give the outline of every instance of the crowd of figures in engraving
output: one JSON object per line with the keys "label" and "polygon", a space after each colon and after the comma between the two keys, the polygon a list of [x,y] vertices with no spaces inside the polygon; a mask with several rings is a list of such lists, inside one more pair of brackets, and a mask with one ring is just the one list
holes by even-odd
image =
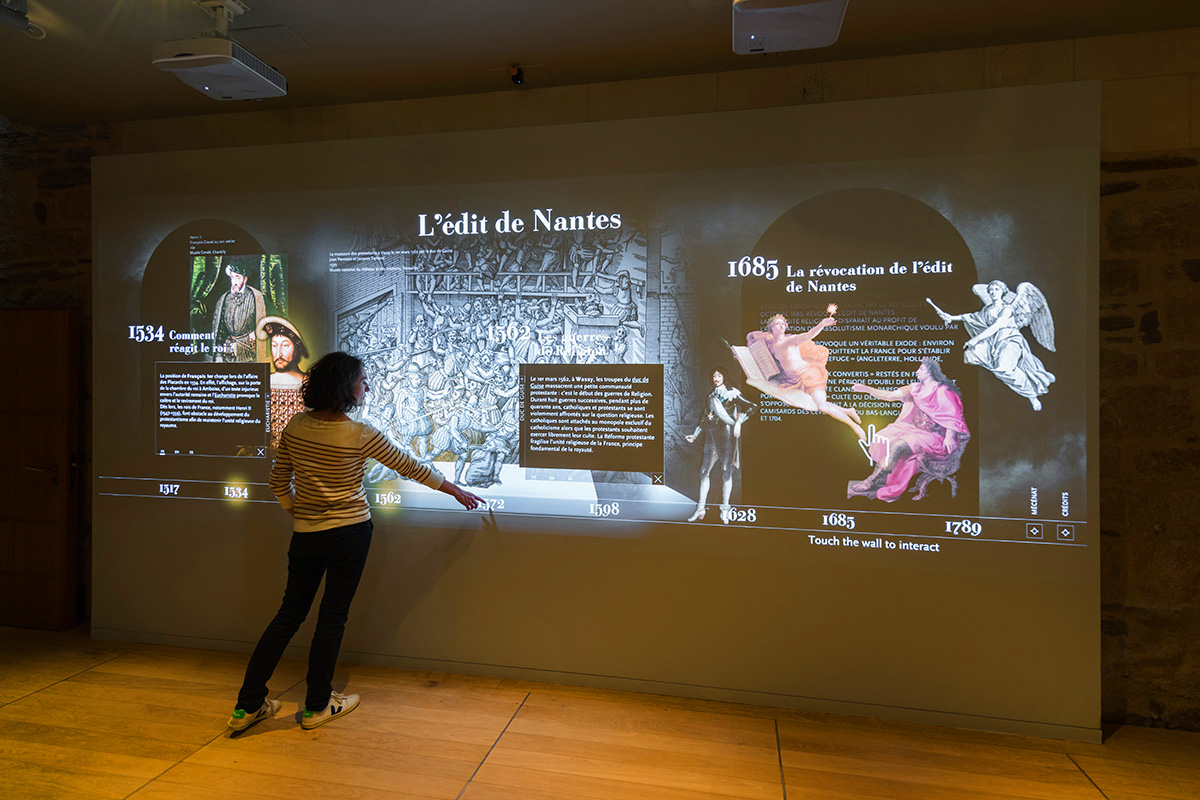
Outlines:
{"label": "crowd of figures in engraving", "polygon": [[[519,366],[524,363],[597,364],[642,363],[646,356],[646,240],[642,234],[629,230],[604,232],[555,232],[514,238],[482,237],[470,243],[423,242],[422,255],[405,264],[379,270],[384,289],[338,315],[338,346],[363,358],[371,391],[360,414],[409,455],[428,464],[438,460],[449,476],[448,462],[453,462],[453,481],[482,489],[500,483],[502,466],[519,462]],[[368,482],[382,483],[396,476],[377,463],[368,469]],[[681,327],[673,335],[684,338]]]}

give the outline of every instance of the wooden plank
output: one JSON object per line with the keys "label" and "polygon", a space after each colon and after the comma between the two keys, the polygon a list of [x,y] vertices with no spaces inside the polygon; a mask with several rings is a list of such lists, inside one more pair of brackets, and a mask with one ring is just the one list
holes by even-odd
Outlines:
{"label": "wooden plank", "polygon": [[992,743],[967,742],[956,739],[901,737],[891,733],[812,723],[800,723],[784,720],[779,723],[780,747],[784,752],[792,751],[800,754],[839,755],[887,760],[908,759],[914,756],[944,756],[949,758],[999,764],[1037,765],[1058,768],[1071,764],[1066,754],[1003,746]]}
{"label": "wooden plank", "polygon": [[653,705],[641,705],[583,698],[545,697],[535,694],[522,708],[518,718],[552,722],[564,722],[584,726],[653,733],[705,741],[772,748],[776,747],[774,724],[771,720],[711,713],[700,711],[671,709]]}
{"label": "wooden plank", "polygon": [[462,795],[462,800],[577,800],[578,796],[547,790],[536,790],[525,787],[516,788],[512,787],[481,783],[473,781]]}
{"label": "wooden plank", "polygon": [[[252,755],[267,757],[280,756],[306,760],[315,764],[324,763],[346,767],[384,767],[388,770],[410,774],[450,778],[458,781],[459,788],[464,785],[486,752],[470,754],[479,757],[455,758],[447,753],[438,755],[379,749],[368,749],[336,741],[337,732],[323,729],[308,731],[296,727],[269,729],[258,733],[218,739],[204,748],[206,754],[225,753],[233,757]],[[327,726],[341,725],[340,721]],[[261,724],[254,729],[258,732]]]}
{"label": "wooden plank", "polygon": [[[285,707],[274,721],[284,720],[287,724],[279,727],[292,730],[304,742],[316,741],[350,747],[365,752],[373,752],[376,758],[386,758],[393,754],[419,756],[433,756],[472,763],[472,770],[485,756],[500,733],[473,728],[456,728],[449,726],[423,723],[416,725],[404,722],[397,722],[384,725],[367,725],[368,718],[355,711],[353,719],[346,724],[330,724],[311,731],[304,731],[292,719],[293,713]],[[258,729],[267,723],[259,723]]]}
{"label": "wooden plank", "polygon": [[232,703],[236,696],[236,686],[232,692],[229,686],[189,680],[171,676],[153,677],[142,676],[134,677],[115,672],[92,669],[73,676],[69,679],[71,683],[114,689],[136,689],[148,694],[156,694],[160,693],[221,700]]}
{"label": "wooden plank", "polygon": [[48,793],[55,798],[71,793],[115,800],[125,797],[146,783],[146,779],[117,775],[93,774],[64,767],[57,767],[4,758],[0,758],[0,773],[3,777],[6,796],[17,798]]}
{"label": "wooden plank", "polygon": [[151,779],[172,766],[173,761],[115,753],[108,753],[42,743],[31,743],[8,739],[0,739],[0,760],[12,761],[61,770],[75,770],[98,776],[116,776],[138,778],[144,782]]}
{"label": "wooden plank", "polygon": [[508,720],[526,698],[526,693],[495,693],[491,690],[464,690],[441,685],[429,688],[403,687],[373,685],[359,681],[357,675],[353,675],[347,689],[380,704],[433,708],[450,711],[468,711],[475,714],[494,715]]}
{"label": "wooden plank", "polygon": [[233,708],[233,702],[218,704],[214,701],[208,701],[212,708],[200,711],[173,703],[170,698],[162,695],[146,695],[134,690],[104,692],[100,687],[85,687],[60,683],[7,706],[3,710],[15,708],[60,709],[85,708],[92,712],[124,718],[128,725],[138,725],[144,718],[183,726],[210,730],[215,734],[224,726]]}
{"label": "wooden plank", "polygon": [[492,767],[510,767],[545,773],[551,782],[561,776],[575,776],[621,782],[638,787],[630,796],[639,797],[643,787],[653,787],[698,793],[707,793],[754,800],[778,800],[782,792],[777,772],[772,781],[763,781],[745,777],[702,774],[686,770],[639,763],[627,763],[597,759],[508,749],[499,744],[488,758],[480,772]]}
{"label": "wooden plank", "polygon": [[[105,796],[97,794],[65,790],[60,787],[28,784],[19,787],[20,794],[13,796],[18,800],[100,800]],[[18,788],[15,781],[10,784],[0,784],[0,788],[15,792]]]}
{"label": "wooden plank", "polygon": [[497,746],[497,750],[518,751],[564,757],[616,762],[624,765],[688,771],[695,774],[732,778],[742,778],[775,785],[780,782],[780,769],[777,761],[749,761],[711,753],[684,752],[679,749],[658,749],[636,745],[599,741],[595,738],[583,741],[571,738],[570,734],[560,737],[513,732],[510,726]]}
{"label": "wooden plank", "polygon": [[206,747],[189,757],[184,763],[247,771],[267,775],[295,777],[307,780],[317,780],[354,787],[397,791],[436,798],[453,798],[458,795],[466,781],[444,776],[408,773],[379,766],[353,766],[324,761],[315,761],[306,757],[275,754],[265,755],[241,751],[235,748]]}
{"label": "wooden plank", "polygon": [[[155,781],[147,785],[130,796],[128,800],[213,800],[214,794],[211,789],[204,787],[190,787],[177,784]],[[239,788],[235,790],[237,798],[249,798],[253,800],[267,796],[251,793]]]}
{"label": "wooden plank", "polygon": [[[369,694],[362,699],[360,708],[353,712],[356,720],[369,716],[373,720],[411,721],[460,727],[473,727],[492,732],[493,738],[499,734],[511,717],[511,710],[507,715],[500,713],[478,713],[462,710],[451,710],[423,705],[408,705],[397,702],[387,703],[376,702]],[[279,697],[285,704],[294,703],[299,704],[303,702],[306,687],[298,686]]]}
{"label": "wooden plank", "polygon": [[93,731],[123,733],[135,731],[140,735],[177,743],[203,745],[222,732],[224,721],[204,726],[193,724],[180,724],[157,719],[152,716],[140,718],[122,713],[119,706],[100,709],[84,709],[74,706],[62,707],[53,703],[46,704],[38,694],[0,708],[0,719],[23,721],[35,720],[42,723]]}
{"label": "wooden plank", "polygon": [[[208,800],[215,798],[240,797],[245,794],[277,800],[313,800],[317,798],[365,800],[430,800],[437,796],[411,793],[395,789],[373,788],[327,781],[321,778],[268,774],[234,768],[221,768],[188,763],[181,763],[159,777],[152,785],[184,790],[199,790],[206,793]],[[173,796],[168,792],[165,797]]]}
{"label": "wooden plank", "polygon": [[1065,800],[1069,798],[1093,798],[1095,789],[1083,774],[1065,757],[1060,768],[1033,765],[1025,768],[1017,764],[982,766],[982,762],[968,761],[940,755],[914,755],[910,757],[881,760],[866,758],[820,755],[804,755],[786,751],[782,753],[785,772],[795,769],[810,773],[818,770],[869,777],[895,777],[903,781],[922,785],[983,790],[1027,798],[1043,798],[1047,800]]}
{"label": "wooden plank", "polygon": [[[223,654],[220,658],[207,654],[183,658],[174,657],[158,658],[156,653],[131,653],[118,659],[96,667],[97,672],[112,673],[141,678],[166,678],[231,687],[235,693],[243,680],[249,655],[237,658],[237,654]],[[298,659],[288,659],[289,663],[280,662],[270,682],[277,692],[303,679],[307,669]]]}
{"label": "wooden plank", "polygon": [[868,732],[855,736],[853,732],[833,730],[825,737],[820,730],[803,728],[792,722],[780,722],[780,735],[784,768],[831,771],[857,775],[887,777],[898,773],[920,783],[982,789],[1024,797],[1091,797],[1095,790],[1066,755],[992,746],[937,741],[916,743]]}
{"label": "wooden plank", "polygon": [[12,720],[0,718],[0,740],[9,740],[34,744],[44,744],[105,753],[117,753],[176,762],[195,752],[198,746],[182,744],[128,733],[102,732],[63,726],[45,724],[41,721]]}
{"label": "wooden plank", "polygon": [[778,771],[779,755],[776,746],[746,745],[689,738],[638,730],[625,730],[613,728],[602,728],[570,722],[548,721],[531,718],[522,711],[512,722],[504,736],[520,733],[647,748],[656,750],[691,754],[701,757],[726,757],[748,762],[773,765]]}
{"label": "wooden plank", "polygon": [[1104,793],[1117,792],[1151,795],[1166,800],[1195,800],[1200,797],[1200,766],[1183,767],[1154,764],[1140,764],[1122,760],[1112,760],[1087,756],[1078,756],[1074,758],[1079,766]]}
{"label": "wooden plank", "polygon": [[798,796],[824,797],[826,793],[842,793],[853,797],[872,798],[886,798],[890,800],[1031,800],[1037,798],[1099,800],[1099,794],[1088,782],[1087,791],[1070,791],[1057,795],[1043,791],[1034,785],[1032,794],[1022,793],[1022,786],[997,784],[979,779],[971,781],[955,780],[953,776],[931,775],[915,767],[913,775],[908,769],[889,768],[862,772],[816,769],[784,768],[785,782],[789,800]]}
{"label": "wooden plank", "polygon": [[[597,777],[588,775],[541,771],[534,769],[493,765],[490,758],[472,781],[463,799],[470,797],[476,800],[486,787],[496,786],[510,790],[508,796],[521,797],[520,791],[535,796],[538,792],[578,799],[595,800],[733,800],[735,796],[719,794],[700,790],[642,784],[609,777]],[[782,800],[782,789],[777,786],[777,794],[773,795],[774,800]]]}

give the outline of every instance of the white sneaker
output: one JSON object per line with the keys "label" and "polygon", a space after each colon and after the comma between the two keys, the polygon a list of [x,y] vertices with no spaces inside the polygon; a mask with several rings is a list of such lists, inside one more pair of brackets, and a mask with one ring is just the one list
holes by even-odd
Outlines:
{"label": "white sneaker", "polygon": [[236,709],[228,722],[228,727],[234,731],[243,731],[260,721],[274,716],[282,706],[281,701],[267,698],[259,709],[252,714],[243,709]]}
{"label": "white sneaker", "polygon": [[360,697],[356,694],[345,695],[337,692],[332,692],[329,703],[322,712],[312,712],[306,708],[302,715],[301,725],[303,729],[312,729],[347,714],[359,705]]}

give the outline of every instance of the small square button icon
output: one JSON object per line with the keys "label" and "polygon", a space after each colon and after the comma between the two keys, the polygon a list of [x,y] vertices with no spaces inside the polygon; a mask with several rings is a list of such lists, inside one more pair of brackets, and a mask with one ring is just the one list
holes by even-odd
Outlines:
{"label": "small square button icon", "polygon": [[1063,524],[1059,524],[1057,527],[1057,537],[1058,541],[1062,541],[1071,542],[1075,541],[1075,531],[1073,525]]}
{"label": "small square button icon", "polygon": [[1027,523],[1026,538],[1033,540],[1042,540],[1044,537],[1042,523]]}

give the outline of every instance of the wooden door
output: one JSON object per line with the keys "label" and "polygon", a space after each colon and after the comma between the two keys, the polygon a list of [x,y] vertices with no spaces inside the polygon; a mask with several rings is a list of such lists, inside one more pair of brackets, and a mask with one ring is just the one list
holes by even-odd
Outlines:
{"label": "wooden door", "polygon": [[79,328],[77,311],[70,309],[29,310],[4,308],[0,312],[0,342],[4,343],[5,362],[0,365],[0,470],[0,625],[62,630],[77,623],[78,543],[77,523],[78,489]]}

